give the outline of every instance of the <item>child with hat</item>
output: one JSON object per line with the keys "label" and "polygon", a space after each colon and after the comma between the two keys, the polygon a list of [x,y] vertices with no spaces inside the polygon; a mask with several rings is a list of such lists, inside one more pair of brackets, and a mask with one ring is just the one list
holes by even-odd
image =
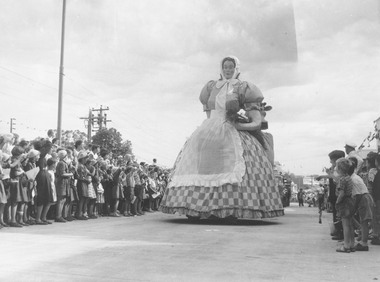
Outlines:
{"label": "child with hat", "polygon": [[77,181],[77,188],[79,199],[79,204],[77,210],[77,219],[82,220],[87,220],[88,218],[84,216],[84,212],[87,210],[87,206],[89,195],[88,186],[91,182],[91,177],[89,176],[87,168],[85,166],[88,156],[87,151],[83,150],[78,153]]}
{"label": "child with hat", "polygon": [[[31,225],[35,224],[35,222],[31,217],[31,213],[34,212],[32,209],[34,206],[34,198],[36,194],[36,182],[34,179],[30,179],[28,183],[28,201],[24,209],[24,222],[29,223],[27,224]],[[38,160],[40,153],[38,150],[32,149],[28,151],[27,157],[28,161],[27,162],[24,166],[23,168],[25,172],[27,172],[33,169],[36,169],[36,161]]]}
{"label": "child with hat", "polygon": [[10,192],[11,214],[11,221],[9,225],[12,227],[18,227],[27,226],[23,222],[23,218],[19,218],[19,222],[17,222],[17,209],[20,202],[21,204],[21,209],[23,209],[24,198],[20,180],[24,172],[21,167],[21,163],[24,158],[24,151],[21,147],[15,146],[11,152],[12,154],[10,168],[10,183],[9,181],[10,188]]}
{"label": "child with hat", "polygon": [[73,175],[69,170],[69,168],[66,162],[67,158],[67,151],[64,149],[60,149],[57,153],[59,161],[57,164],[55,174],[56,180],[55,184],[56,184],[57,197],[56,212],[56,217],[55,222],[63,223],[67,222],[62,215],[63,208],[65,204],[68,197],[70,197],[70,179]]}

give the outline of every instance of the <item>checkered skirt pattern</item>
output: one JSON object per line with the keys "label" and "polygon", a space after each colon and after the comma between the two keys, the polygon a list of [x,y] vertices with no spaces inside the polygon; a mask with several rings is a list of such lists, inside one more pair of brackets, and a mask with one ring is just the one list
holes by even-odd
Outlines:
{"label": "checkered skirt pattern", "polygon": [[279,192],[276,187],[272,164],[268,158],[267,153],[257,139],[247,132],[241,131],[239,133],[243,148],[243,157],[245,162],[246,170],[242,182],[211,187],[197,186],[186,186],[172,187],[168,184],[161,206],[161,210],[165,213],[174,213],[203,218],[207,218],[213,215],[220,218],[231,216],[239,218],[266,218],[284,215],[284,213]]}

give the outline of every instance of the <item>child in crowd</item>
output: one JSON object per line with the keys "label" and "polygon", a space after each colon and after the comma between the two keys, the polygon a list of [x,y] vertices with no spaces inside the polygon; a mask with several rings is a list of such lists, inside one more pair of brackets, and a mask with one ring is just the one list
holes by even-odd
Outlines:
{"label": "child in crowd", "polygon": [[76,168],[78,163],[77,160],[77,156],[75,156],[73,147],[69,147],[67,148],[68,156],[67,161],[69,169],[69,170],[73,175],[70,179],[70,198],[67,198],[68,202],[66,202],[66,206],[64,210],[64,218],[68,221],[72,221],[76,219],[73,215],[73,209],[74,205],[78,210],[79,200],[79,199],[77,187],[77,173]]}
{"label": "child in crowd", "polygon": [[337,215],[342,218],[343,231],[344,239],[344,244],[335,251],[339,252],[343,252],[348,253],[355,250],[354,245],[354,233],[352,219],[352,215],[354,207],[354,201],[352,197],[353,182],[349,174],[352,165],[350,161],[344,158],[341,158],[336,161],[336,171],[338,175],[338,182],[337,187],[338,195],[337,199],[336,204]]}
{"label": "child in crowd", "polygon": [[[35,179],[30,179],[28,185],[28,195],[29,199],[27,204],[25,205],[24,216],[24,222],[26,222],[30,225],[34,225],[35,221],[31,218],[31,214],[35,214],[35,211],[31,209],[34,207],[34,198],[36,193],[35,188],[36,190],[36,184]],[[27,156],[28,160],[24,167],[24,171],[26,172],[37,169],[36,168],[36,162],[39,158],[40,152],[34,149],[30,149]]]}
{"label": "child in crowd", "polygon": [[10,173],[10,192],[11,214],[11,221],[9,225],[12,227],[22,227],[27,225],[21,220],[24,219],[19,217],[17,223],[17,213],[18,205],[20,204],[22,210],[23,208],[23,204],[25,199],[25,195],[23,194],[22,183],[24,171],[22,169],[21,164],[25,157],[23,149],[18,146],[14,146],[11,152],[12,154],[10,168],[11,168]]}
{"label": "child in crowd", "polygon": [[112,211],[110,215],[112,216],[119,217],[120,215],[119,210],[118,212],[119,201],[124,198],[123,183],[123,177],[124,172],[122,171],[125,169],[122,165],[113,173],[112,194]]}
{"label": "child in crowd", "polygon": [[157,197],[159,192],[156,180],[156,173],[154,169],[153,169],[149,171],[148,176],[148,181],[149,201],[149,207],[148,211],[151,212],[155,211],[157,207],[156,208]]}
{"label": "child in crowd", "polygon": [[63,210],[65,206],[66,201],[70,200],[71,189],[70,184],[70,179],[73,175],[69,170],[67,162],[67,151],[64,149],[62,149],[57,152],[59,161],[57,164],[55,173],[56,179],[55,183],[56,183],[57,198],[56,211],[56,217],[55,222],[64,223],[68,221],[63,217]]}
{"label": "child in crowd", "polygon": [[95,210],[95,205],[97,197],[96,192],[98,180],[97,177],[95,165],[96,161],[93,156],[89,155],[92,156],[87,160],[86,165],[87,170],[88,174],[88,178],[90,181],[90,183],[88,183],[88,210],[87,208],[88,214],[88,218],[91,219],[96,219],[97,217],[94,212]]}
{"label": "child in crowd", "polygon": [[84,211],[87,210],[87,205],[89,197],[89,184],[91,184],[91,177],[88,173],[88,171],[85,165],[87,161],[88,157],[88,155],[86,151],[80,151],[78,155],[77,180],[77,187],[79,199],[79,204],[77,210],[77,219],[82,220],[87,220],[88,218],[84,216]]}
{"label": "child in crowd", "polygon": [[130,209],[130,196],[131,196],[129,179],[130,175],[131,168],[132,167],[128,166],[127,167],[123,169],[119,176],[119,180],[123,188],[123,192],[124,196],[122,207],[123,215],[127,217],[131,216]]}
{"label": "child in crowd", "polygon": [[112,170],[110,165],[108,165],[106,161],[102,161],[100,165],[101,182],[103,190],[104,190],[104,204],[103,206],[104,208],[102,212],[105,216],[110,214],[111,205],[112,201]]}
{"label": "child in crowd", "polygon": [[97,201],[96,199],[97,212],[98,216],[103,216],[103,207],[105,202],[104,197],[104,189],[102,183],[100,182],[97,187]]}
{"label": "child in crowd", "polygon": [[34,147],[40,152],[40,157],[37,162],[37,166],[39,167],[39,171],[36,177],[36,186],[37,194],[36,201],[37,205],[36,224],[41,225],[45,225],[52,223],[46,219],[49,210],[51,205],[56,201],[56,196],[53,189],[52,184],[52,180],[51,173],[48,172],[47,167],[51,167],[56,164],[53,158],[47,159],[47,156],[50,156],[52,149],[52,143],[48,140],[42,140],[34,143]]}
{"label": "child in crowd", "polygon": [[350,157],[349,159],[352,163],[349,174],[350,174],[354,185],[353,184],[352,196],[355,202],[354,211],[358,211],[359,216],[360,220],[361,238],[360,242],[356,245],[355,250],[358,251],[368,251],[368,246],[369,224],[373,217],[372,211],[373,209],[373,201],[372,197],[368,192],[367,186],[365,184],[362,178],[355,173],[357,166],[358,162],[356,157]]}

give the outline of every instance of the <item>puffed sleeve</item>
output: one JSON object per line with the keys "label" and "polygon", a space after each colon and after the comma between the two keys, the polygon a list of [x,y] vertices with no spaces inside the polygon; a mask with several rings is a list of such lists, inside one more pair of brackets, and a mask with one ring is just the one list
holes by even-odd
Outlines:
{"label": "puffed sleeve", "polygon": [[208,106],[208,103],[210,96],[212,88],[215,83],[216,82],[212,80],[207,83],[206,84],[201,91],[199,99],[201,100],[199,101],[203,104],[203,108],[205,112],[206,111],[210,110]]}

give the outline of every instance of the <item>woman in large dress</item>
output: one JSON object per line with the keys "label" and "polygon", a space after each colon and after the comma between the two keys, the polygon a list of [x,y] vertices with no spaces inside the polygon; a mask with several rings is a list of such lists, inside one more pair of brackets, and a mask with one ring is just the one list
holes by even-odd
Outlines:
{"label": "woman in large dress", "polygon": [[[191,218],[208,218],[212,216],[219,218],[269,218],[283,215],[284,213],[280,195],[275,183],[275,178],[273,170],[273,140],[271,134],[261,132],[264,116],[263,97],[259,89],[253,84],[239,80],[239,60],[234,56],[223,58],[221,64],[221,78],[216,81],[209,81],[201,91],[200,98],[208,117],[196,130],[187,141],[178,156],[160,208],[165,213],[176,213],[185,215]],[[241,122],[230,117],[241,109],[245,110],[249,122]]]}

